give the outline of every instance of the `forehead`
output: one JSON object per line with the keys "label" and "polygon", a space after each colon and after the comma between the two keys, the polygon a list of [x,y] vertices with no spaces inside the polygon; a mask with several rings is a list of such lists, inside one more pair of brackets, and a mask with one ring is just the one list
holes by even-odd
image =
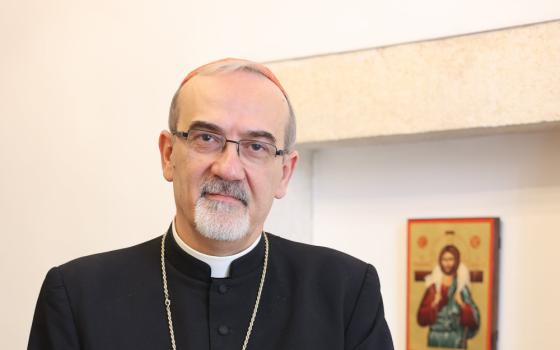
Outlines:
{"label": "forehead", "polygon": [[188,128],[193,121],[202,121],[216,124],[227,132],[241,134],[248,130],[262,130],[272,133],[278,139],[284,136],[285,127],[288,121],[289,110],[285,97],[278,87],[265,77],[253,72],[238,71],[218,73],[211,75],[198,75],[189,80],[181,89],[178,99],[179,118],[178,123],[178,129]]}
{"label": "forehead", "polygon": [[451,252],[447,251],[444,251],[442,255],[442,259],[446,259],[455,258],[455,257]]}

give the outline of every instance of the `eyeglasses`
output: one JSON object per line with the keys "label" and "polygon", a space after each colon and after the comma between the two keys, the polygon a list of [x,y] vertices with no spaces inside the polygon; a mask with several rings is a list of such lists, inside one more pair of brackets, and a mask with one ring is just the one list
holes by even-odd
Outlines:
{"label": "eyeglasses", "polygon": [[172,134],[185,139],[189,148],[200,154],[216,154],[222,152],[225,148],[228,142],[236,144],[238,154],[241,159],[253,164],[265,164],[273,159],[277,156],[282,156],[287,152],[284,150],[280,150],[273,144],[266,142],[255,140],[241,140],[237,141],[228,139],[221,135],[209,131],[194,129],[186,131],[174,131]]}

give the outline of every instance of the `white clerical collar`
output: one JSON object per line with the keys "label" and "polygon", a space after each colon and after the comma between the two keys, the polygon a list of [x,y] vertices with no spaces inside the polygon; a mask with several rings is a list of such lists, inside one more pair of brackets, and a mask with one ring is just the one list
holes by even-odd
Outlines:
{"label": "white clerical collar", "polygon": [[261,239],[261,235],[246,249],[236,254],[228,256],[213,256],[202,253],[190,247],[181,239],[176,230],[175,223],[175,219],[172,222],[172,228],[173,236],[178,245],[188,254],[201,261],[209,265],[211,269],[211,277],[216,278],[225,278],[230,276],[230,266],[233,261],[247,254],[257,246]]}

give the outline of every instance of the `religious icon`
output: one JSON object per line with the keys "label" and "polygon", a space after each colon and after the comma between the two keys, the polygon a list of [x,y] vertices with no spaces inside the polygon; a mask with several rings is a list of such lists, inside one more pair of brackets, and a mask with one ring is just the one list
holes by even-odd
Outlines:
{"label": "religious icon", "polygon": [[459,349],[492,350],[496,349],[497,281],[499,238],[499,220],[495,218],[475,218],[471,219],[413,219],[408,221],[408,280],[407,321],[407,350],[450,349]]}

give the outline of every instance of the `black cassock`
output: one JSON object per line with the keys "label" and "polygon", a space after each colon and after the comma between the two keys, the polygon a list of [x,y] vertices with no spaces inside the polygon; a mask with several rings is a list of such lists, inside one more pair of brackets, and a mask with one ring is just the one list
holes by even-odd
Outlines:
{"label": "black cassock", "polygon": [[[393,349],[391,336],[385,320],[378,276],[374,267],[350,256],[334,250],[293,242],[268,233],[270,244],[269,265],[259,308],[247,350],[348,349]],[[163,298],[162,278],[160,260],[160,237],[130,248],[84,257],[54,268],[49,271],[41,289],[35,312],[28,346],[29,350],[62,350],[71,349],[95,350],[130,349],[139,350],[171,349],[170,338]],[[231,263],[230,278],[210,278],[210,266],[186,254],[176,243],[170,229],[166,239],[166,266],[177,350],[233,350],[241,349],[253,310],[263,266],[264,244],[263,238],[254,250]]]}

